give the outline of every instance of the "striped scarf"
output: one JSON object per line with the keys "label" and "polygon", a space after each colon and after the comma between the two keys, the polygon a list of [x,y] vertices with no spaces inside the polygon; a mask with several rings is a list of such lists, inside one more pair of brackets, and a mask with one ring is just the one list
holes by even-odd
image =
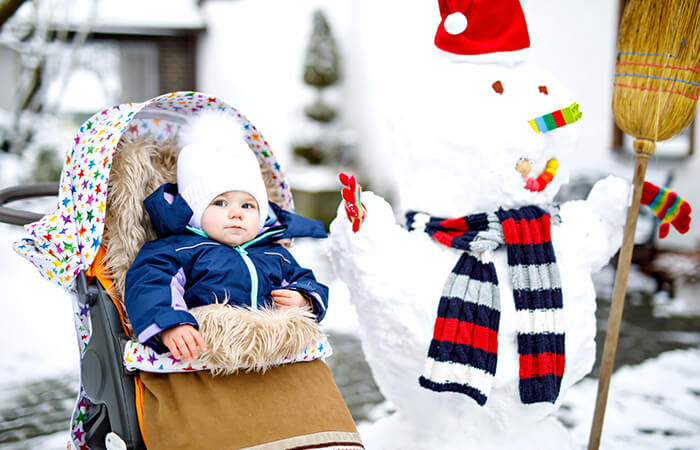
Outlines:
{"label": "striped scarf", "polygon": [[554,403],[558,395],[565,364],[564,336],[561,282],[550,235],[550,214],[535,206],[527,206],[523,208],[476,214],[454,219],[435,218],[423,213],[411,212],[406,214],[408,228],[423,230],[439,243],[464,251],[444,285],[424,372],[419,381],[421,386],[439,392],[448,391],[464,393],[481,405],[485,404],[496,372],[500,307],[498,283],[495,267],[491,258],[491,251],[505,244],[515,303],[520,374],[519,390],[522,403],[550,402]]}

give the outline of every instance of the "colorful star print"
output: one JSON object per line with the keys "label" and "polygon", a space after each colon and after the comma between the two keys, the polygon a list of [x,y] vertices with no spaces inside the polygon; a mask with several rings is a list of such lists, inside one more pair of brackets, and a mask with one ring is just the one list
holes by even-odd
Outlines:
{"label": "colorful star print", "polygon": [[[170,352],[162,353],[156,353],[149,347],[134,340],[131,340],[125,345],[123,362],[126,369],[130,371],[142,371],[158,373],[169,373],[207,370],[209,366],[203,361],[198,359],[187,361],[176,359]],[[330,357],[334,353],[326,337],[319,344],[314,347],[305,348],[300,354],[284,356],[281,360],[273,363],[272,365],[292,363],[304,360],[311,360]]]}
{"label": "colorful star print", "polygon": [[[195,114],[205,109],[210,109],[227,112],[240,121],[246,142],[256,154],[261,164],[272,172],[275,179],[283,181],[278,186],[283,201],[282,208],[293,211],[293,204],[290,191],[272,151],[260,132],[237,110],[216,98],[196,92],[172,92],[144,102],[120,105],[100,111],[91,117],[80,127],[66,156],[61,178],[59,200],[55,210],[38,221],[26,227],[31,237],[15,243],[15,250],[34,264],[42,275],[51,281],[73,292],[74,275],[90,266],[101,242],[106,206],[106,194],[112,158],[123,133],[147,133],[158,139],[166,139],[175,135],[181,126],[177,123],[168,121],[166,114],[175,112],[184,116]],[[92,252],[80,255],[78,249],[91,248]],[[149,111],[148,116],[139,117],[140,111]],[[158,111],[166,111],[162,118],[157,117]],[[67,271],[69,265],[79,269]]]}

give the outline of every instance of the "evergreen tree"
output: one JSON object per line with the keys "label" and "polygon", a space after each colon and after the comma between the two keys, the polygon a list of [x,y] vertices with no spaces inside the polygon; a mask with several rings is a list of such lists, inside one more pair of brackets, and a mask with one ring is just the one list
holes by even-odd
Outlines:
{"label": "evergreen tree", "polygon": [[308,85],[315,87],[318,94],[316,100],[310,105],[305,108],[306,115],[312,119],[322,122],[329,122],[333,120],[336,114],[335,108],[325,103],[322,97],[322,90],[338,82],[340,75],[340,69],[339,56],[336,43],[325,15],[321,10],[315,10],[313,17],[313,29],[307,49],[304,66],[304,82]]}

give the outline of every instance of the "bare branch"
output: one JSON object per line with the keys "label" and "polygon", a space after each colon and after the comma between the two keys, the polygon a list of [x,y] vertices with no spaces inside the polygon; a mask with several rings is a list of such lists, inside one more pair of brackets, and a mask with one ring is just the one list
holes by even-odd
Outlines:
{"label": "bare branch", "polygon": [[5,22],[11,17],[22,4],[25,0],[4,0],[0,2],[0,27],[2,27]]}

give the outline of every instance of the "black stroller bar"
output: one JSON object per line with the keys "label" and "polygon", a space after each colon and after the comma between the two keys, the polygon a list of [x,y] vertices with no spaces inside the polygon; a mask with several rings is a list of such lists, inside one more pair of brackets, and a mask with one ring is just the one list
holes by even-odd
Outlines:
{"label": "black stroller bar", "polygon": [[[140,431],[135,404],[135,389],[134,378],[136,374],[127,372],[122,363],[123,350],[128,339],[122,328],[118,311],[103,286],[94,279],[89,282],[82,270],[76,278],[76,289],[79,303],[90,308],[92,333],[81,361],[81,382],[89,399],[94,403],[85,421],[85,440],[91,449],[106,449],[106,440],[113,439],[110,435],[115,434],[120,438],[124,447],[129,450],[144,450],[145,446]],[[57,196],[59,191],[59,183],[37,183],[29,185],[14,186],[0,190],[0,222],[16,225],[24,225],[41,219],[43,214],[3,206],[14,201],[47,196]]]}
{"label": "black stroller bar", "polygon": [[94,280],[88,284],[84,273],[80,272],[76,280],[78,299],[81,304],[89,305],[93,327],[91,336],[81,362],[81,381],[87,395],[95,404],[95,409],[89,417],[90,422],[86,436],[86,440],[90,448],[99,449],[104,448],[106,435],[110,431],[116,433],[123,441],[129,450],[139,450],[145,448],[138,423],[137,414],[134,405],[135,392],[134,373],[127,372],[122,363],[123,350],[128,338],[124,333],[116,308],[102,286]]}
{"label": "black stroller bar", "polygon": [[39,220],[44,214],[37,213],[15,209],[4,206],[6,204],[14,201],[32,198],[48,196],[56,196],[59,191],[59,184],[51,181],[46,183],[39,183],[28,185],[14,186],[0,190],[0,222],[16,225],[24,225]]}

